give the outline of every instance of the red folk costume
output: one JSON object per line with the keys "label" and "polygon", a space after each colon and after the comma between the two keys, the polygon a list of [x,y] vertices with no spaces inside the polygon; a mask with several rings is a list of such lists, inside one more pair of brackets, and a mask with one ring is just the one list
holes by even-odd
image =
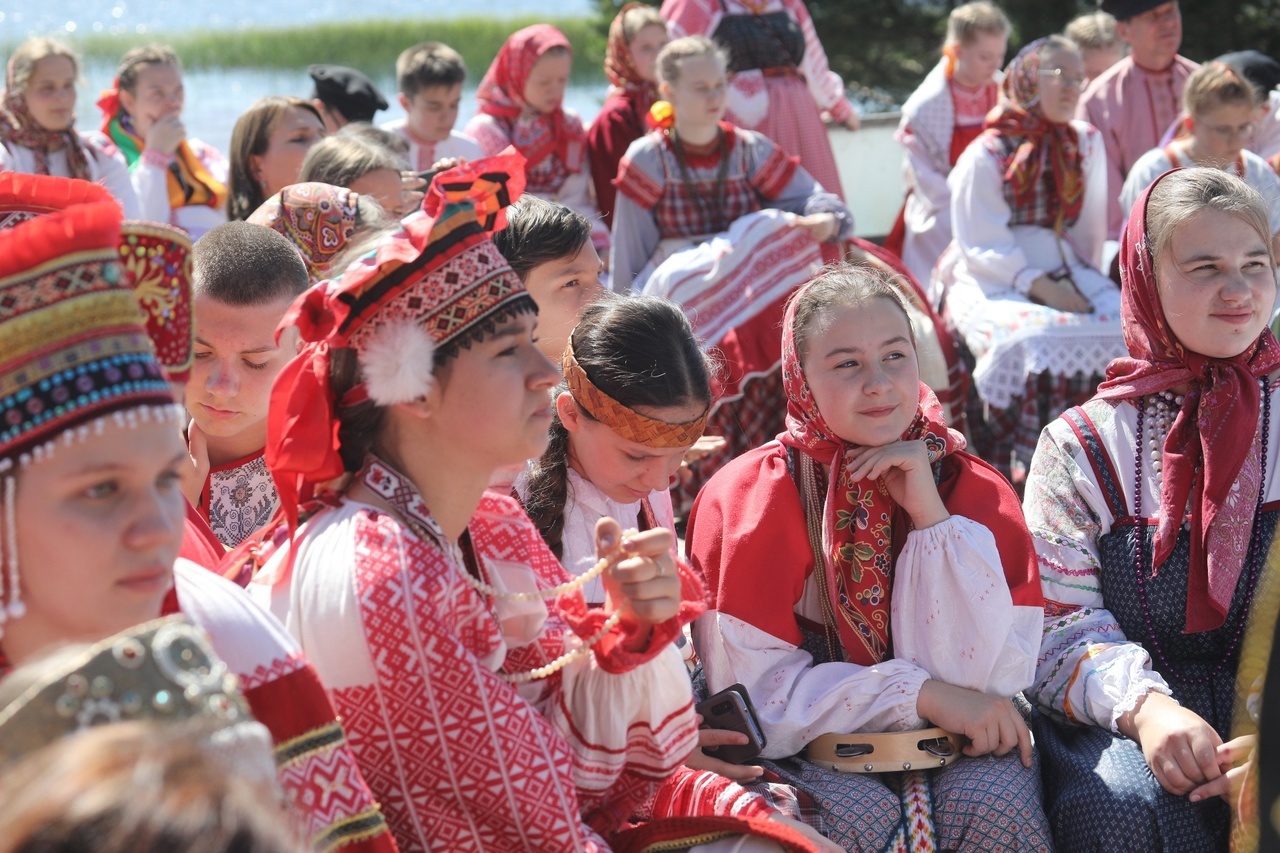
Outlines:
{"label": "red folk costume", "polygon": [[604,67],[606,76],[611,85],[604,104],[588,130],[586,144],[597,205],[607,225],[610,221],[617,191],[613,182],[618,173],[619,165],[629,145],[648,131],[647,114],[658,96],[655,84],[641,77],[636,68],[624,34],[623,20],[629,10],[644,7],[643,3],[633,2],[622,6],[610,26]]}
{"label": "red folk costume", "polygon": [[[602,835],[611,835],[693,746],[695,734],[688,683],[670,639],[701,609],[698,582],[686,575],[688,600],[680,617],[656,627],[648,644],[626,619],[609,628],[603,611],[589,610],[577,590],[547,608],[540,600],[514,603],[506,589],[554,587],[570,579],[512,498],[485,495],[460,542],[445,537],[411,481],[371,453],[355,477],[395,510],[388,512],[334,493],[304,511],[310,514],[292,541],[259,553],[268,560],[249,589],[281,616],[331,686],[361,763],[404,850],[606,850]],[[502,226],[503,208],[521,193],[522,159],[514,153],[469,164],[436,178],[422,212],[410,217],[366,259],[301,298],[286,320],[299,326],[305,346],[276,382],[267,450],[291,526],[316,485],[343,472],[332,424],[336,400],[327,380],[329,351],[345,346],[356,350],[366,379],[358,395],[385,406],[399,396],[371,379],[389,355],[386,338],[399,330],[430,346],[466,346],[505,317],[535,310],[532,299],[489,240],[488,229]],[[543,678],[512,683],[509,678],[547,665],[593,638],[594,648]]]}
{"label": "red folk costume", "polygon": [[591,179],[586,156],[586,131],[580,115],[559,105],[545,113],[533,110],[524,100],[524,90],[530,74],[539,59],[552,49],[573,50],[567,38],[559,29],[547,24],[537,24],[517,31],[508,38],[479,84],[477,93],[479,112],[468,124],[465,133],[476,141],[487,156],[494,156],[513,144],[528,163],[526,192],[563,204],[588,217],[593,222],[592,243],[598,249],[607,249],[609,245],[608,229],[599,221],[597,204],[591,197]]}
{"label": "red folk costume", "polygon": [[661,10],[673,38],[702,34],[724,45],[729,54],[730,88],[728,95],[728,121],[759,132],[798,157],[803,166],[825,190],[843,198],[840,178],[823,120],[824,113],[834,122],[843,123],[855,112],[840,77],[830,69],[826,55],[803,0],[664,0]]}
{"label": "red folk costume", "polygon": [[[787,428],[776,440],[738,458],[712,477],[698,498],[688,524],[687,547],[711,592],[711,609],[695,623],[694,638],[712,692],[739,681],[749,689],[768,739],[765,758],[789,760],[769,767],[819,802],[830,838],[847,846],[879,850],[909,826],[902,804],[877,778],[821,770],[797,756],[811,739],[828,732],[891,731],[922,727],[916,708],[919,688],[929,678],[997,695],[1013,695],[1031,684],[1044,617],[1033,548],[1014,490],[992,467],[962,451],[964,439],[945,427],[935,395],[921,384],[918,411],[902,439],[926,442],[941,497],[952,518],[918,531],[878,481],[849,482],[852,446],[835,435],[817,409],[794,344],[794,301],[783,322],[783,376],[787,397]],[[988,763],[964,762],[930,776],[936,801],[955,811],[937,824],[939,849],[1036,849],[1049,843],[1034,774],[1009,756]],[[1001,791],[1002,805],[982,817],[964,792],[977,788]]]}
{"label": "red folk costume", "polygon": [[[168,382],[139,314],[136,294],[125,288],[119,260],[124,245],[137,257],[138,245],[122,242],[118,204],[100,194],[77,201],[70,199],[79,182],[23,175],[0,178],[35,198],[34,217],[0,232],[0,358],[7,372],[0,385],[0,410],[5,429],[0,435],[0,476],[6,503],[15,499],[14,472],[35,467],[67,444],[93,441],[104,429],[127,429],[141,421],[168,423],[179,430],[183,413],[173,402]],[[166,613],[181,611],[213,638],[214,649],[240,679],[252,712],[270,730],[275,746],[279,780],[309,842],[318,849],[395,850],[386,826],[361,776],[323,685],[281,626],[233,584],[181,558],[173,567],[174,591],[165,606]],[[41,567],[23,566],[11,532],[6,538],[6,575],[0,586],[0,628],[25,616],[22,575]],[[0,653],[0,677],[8,671],[8,661]],[[54,203],[65,203],[65,210],[49,210]]]}

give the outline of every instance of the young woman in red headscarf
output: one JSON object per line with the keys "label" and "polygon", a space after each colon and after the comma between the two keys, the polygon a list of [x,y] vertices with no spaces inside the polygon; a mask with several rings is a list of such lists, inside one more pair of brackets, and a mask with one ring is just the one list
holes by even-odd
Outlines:
{"label": "young woman in red headscarf", "polygon": [[953,240],[935,267],[933,288],[974,359],[973,378],[976,392],[968,423],[977,453],[1017,480],[1024,474],[1042,427],[1070,406],[1091,396],[1109,360],[1123,353],[1117,287],[1100,269],[1106,233],[1106,162],[1101,134],[1087,123],[1072,120],[1084,78],[1079,48],[1057,35],[1028,44],[1006,68],[1000,111],[988,120],[985,132],[962,153],[950,175]]}
{"label": "young woman in red headscarf", "polygon": [[1210,793],[1242,752],[1223,743],[1232,723],[1240,642],[1277,519],[1277,424],[1272,423],[1280,345],[1267,327],[1277,292],[1267,212],[1262,198],[1241,180],[1218,169],[1194,168],[1165,173],[1134,204],[1121,244],[1122,316],[1128,356],[1113,361],[1095,398],[1054,421],[1041,436],[1027,482],[1025,511],[1036,545],[1047,607],[1042,653],[1031,697],[1048,716],[1035,730],[1046,765],[1046,800],[1060,850],[1102,850],[1121,837],[1130,849],[1225,850],[1230,809]]}
{"label": "young woman in red headscarf", "polygon": [[639,2],[630,2],[621,9],[610,25],[604,69],[611,86],[603,107],[588,130],[587,147],[597,204],[606,224],[610,221],[616,193],[613,181],[618,172],[618,167],[629,145],[648,131],[647,114],[657,98],[657,55],[668,40],[665,23],[655,7]]}
{"label": "young woman in red headscarf", "polygon": [[609,230],[598,215],[586,153],[586,131],[580,115],[562,105],[572,66],[572,48],[565,34],[550,24],[536,24],[515,32],[507,39],[480,83],[477,94],[479,110],[466,127],[465,134],[475,139],[487,156],[494,156],[512,144],[527,160],[527,192],[566,205],[593,221],[592,244],[604,258],[609,247]]}
{"label": "young woman in red headscarf", "polygon": [[[1031,685],[1043,615],[1031,541],[1012,488],[989,465],[963,452],[964,439],[946,427],[933,392],[921,382],[909,318],[894,286],[868,268],[845,267],[829,270],[801,289],[788,305],[783,327],[783,375],[787,399],[786,430],[776,440],[733,460],[704,486],[688,523],[687,550],[709,586],[711,609],[695,622],[694,637],[711,692],[739,682],[748,689],[768,741],[763,757],[771,780],[791,783],[817,801],[828,836],[849,850],[880,851],[885,849],[1042,850],[1049,844],[1029,732],[1010,697]],[[991,760],[958,762],[927,777],[916,771],[900,779],[827,770],[802,757],[808,743],[823,734],[916,730],[932,723],[970,738],[965,754]]]}

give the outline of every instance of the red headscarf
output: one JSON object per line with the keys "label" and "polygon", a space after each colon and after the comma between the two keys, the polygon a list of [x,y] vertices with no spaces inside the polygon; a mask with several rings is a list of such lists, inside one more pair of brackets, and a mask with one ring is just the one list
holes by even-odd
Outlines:
{"label": "red headscarf", "polygon": [[[898,507],[881,483],[869,480],[848,482],[849,454],[854,449],[831,430],[815,404],[795,344],[795,315],[798,298],[791,298],[783,324],[782,373],[787,396],[786,431],[777,437],[780,442],[803,452],[828,469],[828,487],[823,507],[822,542],[827,564],[824,572],[841,642],[853,662],[871,666],[888,657],[890,648],[890,600],[892,572],[894,512]],[[940,405],[930,387],[920,382],[918,412],[901,439],[925,441],[931,463],[965,447],[964,437],[946,427]]]}
{"label": "red headscarf", "polygon": [[72,126],[60,131],[51,131],[39,124],[31,113],[24,94],[15,88],[13,76],[14,66],[12,58],[6,68],[6,82],[3,94],[3,104],[0,108],[0,140],[31,149],[35,157],[35,174],[49,175],[48,154],[60,148],[66,148],[69,177],[88,180],[91,176],[87,157],[78,134]]}
{"label": "red headscarf", "polygon": [[[564,33],[549,24],[536,24],[517,31],[507,39],[479,84],[477,95],[480,112],[508,121],[514,121],[525,111],[524,88],[535,64],[548,50],[559,47],[572,51],[571,45]],[[569,172],[579,172],[584,155],[585,133],[579,123],[567,121],[561,104],[552,111],[541,116],[549,122],[549,132],[539,138],[536,143],[519,150],[532,169],[548,156],[554,153]]]}
{"label": "red headscarf", "polygon": [[[1040,78],[1041,48],[1047,39],[1038,39],[1022,49],[1006,69],[1003,85],[1003,97],[998,114],[988,119],[986,139],[1000,157],[1007,193],[1011,195],[1011,206],[1017,209],[1027,209],[1043,201],[1051,217],[1060,225],[1073,223],[1079,215],[1083,202],[1084,186],[1083,159],[1076,130],[1068,123],[1052,123],[1045,118],[1040,103]],[[1046,167],[1052,179],[1054,189],[1043,198],[1042,178]]]}
{"label": "red headscarf", "polygon": [[[1146,210],[1152,189],[1175,169],[1157,178],[1132,207],[1121,241],[1122,329],[1130,356],[1111,361],[1097,397],[1112,400],[1139,398],[1187,383],[1183,404],[1164,443],[1159,514],[1153,549],[1153,571],[1171,554],[1190,497],[1192,519],[1186,625],[1187,633],[1210,630],[1223,624],[1249,545],[1249,533],[1261,477],[1259,457],[1252,452],[1259,419],[1261,391],[1258,379],[1280,367],[1280,346],[1270,329],[1264,329],[1257,341],[1235,357],[1220,360],[1187,350],[1172,333],[1160,302],[1154,259],[1147,239]],[[1253,488],[1239,490],[1248,500],[1227,501],[1237,480]],[[1203,462],[1203,476],[1197,481],[1196,466]]]}
{"label": "red headscarf", "polygon": [[608,36],[604,66],[606,76],[610,83],[619,89],[641,91],[653,88],[653,84],[641,76],[634,63],[633,57],[624,32],[624,19],[628,12],[634,9],[648,8],[647,4],[639,2],[629,2],[622,7],[611,23]]}

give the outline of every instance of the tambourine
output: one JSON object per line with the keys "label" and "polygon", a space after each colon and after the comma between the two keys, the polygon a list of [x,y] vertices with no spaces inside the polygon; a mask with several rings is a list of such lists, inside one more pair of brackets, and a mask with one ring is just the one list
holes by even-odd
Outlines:
{"label": "tambourine", "polygon": [[818,766],[842,772],[873,773],[937,769],[951,763],[962,754],[959,736],[936,727],[920,730],[884,733],[825,734],[811,741],[806,748],[806,758]]}

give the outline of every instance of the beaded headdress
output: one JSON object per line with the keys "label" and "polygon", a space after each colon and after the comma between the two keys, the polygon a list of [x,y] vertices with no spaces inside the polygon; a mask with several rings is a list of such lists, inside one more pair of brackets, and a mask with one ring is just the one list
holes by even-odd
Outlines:
{"label": "beaded headdress", "polygon": [[[349,265],[341,277],[317,284],[297,299],[280,324],[299,328],[302,349],[275,380],[269,410],[266,455],[290,526],[296,525],[297,507],[318,485],[343,474],[335,417],[337,406],[354,406],[369,400],[382,407],[420,398],[431,390],[437,349],[447,353],[469,343],[505,316],[536,311],[536,304],[491,239],[491,232],[505,227],[505,211],[524,189],[524,158],[511,147],[497,156],[473,161],[435,176],[420,211],[402,220],[400,228],[380,240],[374,251]],[[329,384],[329,351],[340,347],[355,350],[362,381],[338,401]]]}
{"label": "beaded headdress", "polygon": [[[207,721],[220,751],[229,750],[236,759],[264,761],[267,778],[272,775],[270,734],[254,720],[228,666],[215,655],[204,633],[180,615],[146,622],[79,651],[49,659],[47,664],[32,664],[34,679],[16,698],[0,708],[0,765],[13,762],[64,736],[97,725],[140,720],[176,721],[195,719]],[[9,678],[23,679],[23,669]],[[246,770],[238,760],[237,773]]]}
{"label": "beaded headdress", "polygon": [[70,443],[102,429],[108,416],[121,425],[149,419],[176,420],[180,415],[143,323],[134,294],[126,287],[118,258],[121,230],[121,210],[111,199],[73,203],[64,210],[37,215],[0,232],[0,499],[4,514],[4,575],[0,585],[0,631],[5,620],[25,614],[20,592],[15,514],[15,466],[24,467],[53,453],[56,441]]}
{"label": "beaded headdress", "polygon": [[[191,239],[184,230],[152,222],[127,221],[122,223],[119,247],[124,283],[133,289],[159,361],[172,383],[186,383],[194,357],[194,325],[192,312]],[[6,229],[38,217],[82,204],[114,201],[109,192],[101,185],[61,177],[39,176],[11,172],[0,174],[0,229]]]}

